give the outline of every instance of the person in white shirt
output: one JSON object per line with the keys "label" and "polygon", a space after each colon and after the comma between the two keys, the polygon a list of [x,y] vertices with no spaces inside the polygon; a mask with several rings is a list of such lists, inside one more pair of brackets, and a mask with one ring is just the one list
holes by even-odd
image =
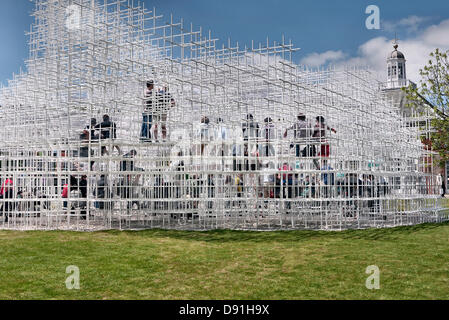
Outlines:
{"label": "person in white shirt", "polygon": [[294,130],[294,135],[296,151],[296,157],[307,156],[306,150],[307,146],[307,141],[311,138],[313,134],[313,130],[312,125],[307,119],[304,114],[299,114],[297,118],[297,122],[293,124],[290,128],[287,129],[284,134],[284,138],[286,138],[289,130]]}
{"label": "person in white shirt", "polygon": [[222,170],[224,170],[226,165],[227,165],[225,157],[230,157],[230,147],[229,143],[231,139],[231,134],[229,129],[222,118],[218,118],[215,126],[214,127],[214,149],[213,154],[218,158],[221,166]]}
{"label": "person in white shirt", "polygon": [[258,123],[254,120],[254,116],[248,113],[246,121],[242,123],[242,128],[244,144],[244,148],[245,166],[245,171],[256,171],[258,168],[258,158],[257,160],[258,152],[258,143],[260,136],[260,128]]}
{"label": "person in white shirt", "polygon": [[262,197],[266,199],[274,197],[274,193],[275,181],[276,170],[274,162],[270,161],[268,162],[264,162],[262,165],[261,174],[259,177],[259,186],[261,186],[261,192],[259,193]]}
{"label": "person in white shirt", "polygon": [[201,156],[205,156],[204,155],[205,150],[209,143],[213,140],[213,136],[214,132],[212,130],[210,123],[210,119],[206,116],[204,116],[201,120],[201,124],[199,128],[199,132],[198,137],[200,139],[201,143]]}

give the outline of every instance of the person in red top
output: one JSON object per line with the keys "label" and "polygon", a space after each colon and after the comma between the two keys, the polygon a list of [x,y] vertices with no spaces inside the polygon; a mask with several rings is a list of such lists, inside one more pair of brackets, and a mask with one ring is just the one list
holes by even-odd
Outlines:
{"label": "person in red top", "polygon": [[0,197],[3,197],[9,193],[7,192],[12,192],[13,184],[12,178],[10,178],[8,177],[3,183],[1,188],[0,191]]}
{"label": "person in red top", "polygon": [[320,116],[316,118],[316,123],[314,127],[314,131],[313,136],[321,146],[320,151],[320,156],[323,158],[328,158],[330,155],[330,146],[331,145],[327,144],[326,133],[327,130],[334,132],[332,133],[336,133],[338,132],[334,129],[327,126],[325,122],[325,118],[322,116]]}
{"label": "person in red top", "polygon": [[66,184],[63,186],[63,190],[62,197],[64,198],[68,198],[68,184]]}
{"label": "person in red top", "polygon": [[[287,183],[291,185],[293,181],[293,174],[291,173],[287,174],[285,173],[283,174],[282,175],[282,182],[283,184],[287,184]],[[281,171],[288,172],[292,172],[293,170],[289,164],[288,163],[284,163],[282,167],[278,170]]]}
{"label": "person in red top", "polygon": [[[7,177],[3,183],[1,188],[0,191],[0,199],[12,199],[14,195],[13,192],[13,184],[12,175],[11,177]],[[2,212],[4,212],[5,218],[5,222],[8,222],[8,219],[9,213],[12,209],[12,203],[8,201],[5,201],[3,205]]]}
{"label": "person in red top", "polygon": [[70,176],[70,180],[68,184],[64,184],[63,186],[62,197],[64,200],[64,209],[66,209],[68,205],[68,199],[72,190],[76,190],[78,186],[78,181],[74,176]]}
{"label": "person in red top", "polygon": [[[62,198],[64,199],[68,199],[69,192],[69,188],[68,184],[65,184],[63,187]],[[66,200],[64,200],[64,209],[66,209],[68,205],[68,201]]]}

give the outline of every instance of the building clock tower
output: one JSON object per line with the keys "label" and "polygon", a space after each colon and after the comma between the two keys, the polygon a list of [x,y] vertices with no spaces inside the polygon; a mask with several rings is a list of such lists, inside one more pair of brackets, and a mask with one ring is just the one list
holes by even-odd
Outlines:
{"label": "building clock tower", "polygon": [[399,45],[398,43],[398,39],[394,39],[394,50],[389,56],[387,60],[388,71],[387,88],[389,89],[402,88],[408,85],[407,81],[406,68],[406,60],[404,54],[398,50]]}

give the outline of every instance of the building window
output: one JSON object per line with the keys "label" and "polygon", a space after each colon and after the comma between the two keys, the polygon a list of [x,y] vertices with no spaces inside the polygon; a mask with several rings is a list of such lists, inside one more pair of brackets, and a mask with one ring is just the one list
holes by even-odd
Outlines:
{"label": "building window", "polygon": [[397,66],[392,66],[392,76],[396,76],[397,74]]}
{"label": "building window", "polygon": [[399,78],[403,79],[404,78],[404,74],[403,70],[404,72],[403,68],[403,64],[399,64]]}
{"label": "building window", "polygon": [[388,69],[388,77],[391,77],[391,66],[389,66]]}

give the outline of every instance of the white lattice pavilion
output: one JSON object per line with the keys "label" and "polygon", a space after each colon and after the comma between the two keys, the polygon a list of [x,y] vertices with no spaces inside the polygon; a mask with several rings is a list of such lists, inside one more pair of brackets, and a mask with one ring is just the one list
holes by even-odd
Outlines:
{"label": "white lattice pavilion", "polygon": [[[397,226],[446,220],[447,216],[440,203],[440,187],[433,169],[432,153],[421,144],[422,124],[428,126],[429,121],[405,119],[401,111],[368,68],[329,69],[313,71],[294,63],[295,46],[285,40],[243,47],[229,43],[224,45],[212,36],[172,18],[168,19],[131,1],[35,0],[34,22],[29,33],[30,56],[26,63],[27,71],[14,77],[0,92],[1,141],[0,146],[0,178],[6,194],[1,201],[0,229],[64,229],[87,230],[118,228],[243,229],[338,229]],[[163,117],[153,114],[153,127],[158,124],[158,140],[154,132],[142,140],[142,124],[148,100],[145,90],[148,81],[154,81],[154,95],[163,90],[171,95],[169,106],[165,103],[167,138],[161,137]],[[94,133],[82,139],[83,131],[94,117],[99,124],[106,113],[117,126],[117,139],[96,140]],[[301,114],[311,123],[311,132],[299,138],[292,128]],[[314,136],[316,119],[321,116],[325,119],[324,136]],[[389,64],[398,63],[399,57],[390,57]],[[81,184],[82,176],[87,176],[86,185]]]}

